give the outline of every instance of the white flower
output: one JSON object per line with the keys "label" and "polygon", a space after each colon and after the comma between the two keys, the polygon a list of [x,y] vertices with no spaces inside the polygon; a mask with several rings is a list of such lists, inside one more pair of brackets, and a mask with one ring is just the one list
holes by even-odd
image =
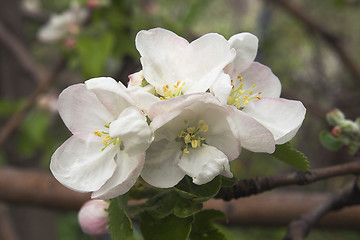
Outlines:
{"label": "white flower", "polygon": [[155,87],[156,92],[163,99],[167,99],[185,94],[205,92],[209,89],[224,67],[234,59],[235,53],[234,49],[230,48],[229,44],[223,36],[215,33],[210,33],[205,35],[190,43],[172,32],[161,28],[156,28],[147,31],[143,30],[138,33],[135,40],[136,46],[141,56],[142,69],[145,80],[151,85]]}
{"label": "white flower", "polygon": [[232,177],[229,166],[229,161],[234,160],[240,154],[241,146],[237,135],[237,131],[234,126],[226,108],[220,105],[218,101],[209,93],[201,93],[181,96],[154,104],[150,109],[149,116],[153,117],[150,126],[153,130],[155,135],[154,141],[147,151],[145,163],[143,170],[141,174],[142,178],[150,184],[157,187],[164,188],[174,187],[185,175],[189,175],[195,184],[204,184],[210,181],[219,174],[221,174],[227,177]]}
{"label": "white flower", "polygon": [[96,199],[97,200],[90,200],[85,203],[81,208],[78,214],[78,221],[83,232],[87,234],[96,236],[104,234],[108,232],[108,228],[109,212],[108,214],[109,201],[100,200]]}
{"label": "white flower", "polygon": [[[233,118],[240,131],[242,146],[252,151],[272,153],[275,149],[275,144],[282,144],[290,140],[294,137],[301,125],[304,119],[306,110],[301,102],[280,98],[281,85],[279,80],[268,67],[254,61],[257,52],[258,40],[255,36],[249,33],[241,33],[231,37],[229,40],[230,45],[236,50],[236,56],[233,62],[228,65],[224,70],[229,77],[226,84],[224,84],[227,75],[220,75],[221,84],[216,81],[210,90],[222,103],[226,103],[231,106]],[[253,122],[249,125],[244,122],[244,114],[256,120],[257,124]]]}
{"label": "white flower", "polygon": [[93,192],[92,197],[97,198],[109,199],[125,193],[133,186],[142,169],[146,150],[152,139],[152,133],[142,112],[132,106],[132,101],[126,93],[123,85],[110,78],[104,78],[91,79],[82,84],[73,85],[64,90],[59,96],[58,105],[59,112],[65,124],[73,134],[65,143],[56,150],[52,157],[50,167],[55,178],[64,185],[76,191],[85,192]]}
{"label": "white flower", "polygon": [[79,30],[80,26],[86,19],[89,13],[87,9],[81,8],[79,4],[75,2],[71,5],[70,9],[60,14],[56,14],[51,16],[48,22],[43,26],[42,26],[38,32],[38,39],[43,42],[52,42],[63,39],[65,37],[69,34],[77,34]]}

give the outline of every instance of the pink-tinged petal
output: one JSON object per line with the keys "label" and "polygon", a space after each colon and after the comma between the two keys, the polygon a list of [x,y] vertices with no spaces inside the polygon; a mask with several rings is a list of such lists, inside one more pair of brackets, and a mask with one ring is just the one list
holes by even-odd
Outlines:
{"label": "pink-tinged petal", "polygon": [[86,89],[85,84],[77,84],[71,86],[67,88],[60,94],[58,102],[58,108],[60,115],[68,129],[74,134],[80,134],[91,133],[96,130],[103,131],[106,129],[103,126],[114,120],[114,117],[111,115],[93,92]]}
{"label": "pink-tinged petal", "polygon": [[254,60],[257,54],[258,44],[258,40],[256,36],[250,33],[240,33],[233,36],[229,39],[229,42],[232,48],[236,49],[236,56],[233,62],[229,64],[226,68],[226,72],[232,76],[235,76],[250,66],[250,65]]}
{"label": "pink-tinged petal", "polygon": [[109,77],[98,77],[100,78],[95,78],[85,81],[86,88],[94,92],[100,101],[113,116],[115,118],[117,118],[121,111],[133,104],[132,99],[126,91],[126,87],[122,83],[115,80]]}
{"label": "pink-tinged petal", "polygon": [[224,37],[215,33],[209,33],[192,42],[186,50],[188,50],[184,53],[182,60],[182,65],[179,66],[181,79],[177,79],[186,83],[183,87],[183,93],[187,94],[192,93],[206,92],[214,82],[225,66],[229,64],[235,58],[235,51],[230,46]]}
{"label": "pink-tinged petal", "polygon": [[220,103],[212,94],[208,93],[198,93],[196,94],[192,94],[184,95],[177,97],[161,101],[151,106],[148,113],[150,119],[152,119],[156,116],[158,115],[167,113],[176,110],[185,108],[197,102],[207,103],[211,103],[221,105]]}
{"label": "pink-tinged petal", "polygon": [[103,145],[100,138],[92,134],[93,135],[84,136],[74,135],[65,142],[56,150],[51,159],[50,168],[54,176],[60,183],[73,190],[83,192],[89,192],[98,190],[114,173],[116,166],[114,158],[118,150],[114,147],[109,146],[102,151]]}
{"label": "pink-tinged petal", "polygon": [[170,142],[164,139],[157,142],[153,142],[150,146],[146,153],[145,163],[142,171],[141,176],[146,182],[153,186],[161,188],[169,188],[175,186],[186,174],[179,168],[178,163],[180,158],[183,153],[180,148],[180,145],[174,141]]}
{"label": "pink-tinged petal", "polygon": [[138,155],[130,156],[124,151],[119,151],[116,158],[116,162],[117,166],[114,173],[108,181],[98,190],[92,193],[92,198],[105,199],[110,199],[124,194],[130,190],[136,182],[137,178],[138,178],[143,167],[144,162],[145,158],[145,153],[139,154]]}
{"label": "pink-tinged petal", "polygon": [[204,120],[208,127],[208,131],[202,134],[207,144],[215,147],[221,151],[226,155],[229,160],[233,160],[237,158],[241,151],[241,144],[240,140],[238,136],[238,131],[235,125],[230,117],[230,113],[227,108],[211,104],[199,104],[192,109],[197,115],[199,120]]}
{"label": "pink-tinged petal", "polygon": [[154,104],[161,101],[160,98],[156,97],[153,93],[149,92],[149,88],[153,88],[151,87],[153,86],[149,85],[144,87],[134,86],[128,88],[127,91],[134,101],[134,105],[136,106],[143,111],[148,114],[149,112],[150,107]]}
{"label": "pink-tinged petal", "polygon": [[89,200],[82,206],[78,214],[78,221],[80,226],[84,233],[95,236],[106,234],[108,231],[108,226],[109,214],[108,209],[110,201],[96,200]]}
{"label": "pink-tinged petal", "polygon": [[134,107],[129,107],[122,111],[117,120],[113,121],[110,125],[109,131],[110,137],[115,138],[119,137],[123,143],[125,148],[126,153],[130,155],[137,155],[144,152],[148,148],[150,144],[153,139],[152,132],[146,121],[145,117],[139,110]]}
{"label": "pink-tinged petal", "polygon": [[[261,91],[260,97],[270,97],[279,98],[281,91],[281,84],[279,80],[273,73],[270,68],[257,62],[253,62],[245,71],[240,73],[243,79],[242,84],[243,82],[243,89],[247,89],[251,87],[255,84],[257,85],[251,90],[255,93]],[[240,82],[238,81],[235,87],[239,86]]]}
{"label": "pink-tinged petal", "polygon": [[142,84],[143,79],[144,81],[144,75],[142,69],[141,71],[131,74],[128,76],[129,80],[128,85],[128,87],[139,86],[143,85]]}
{"label": "pink-tinged petal", "polygon": [[208,183],[212,180],[217,176],[221,174],[228,177],[232,177],[232,173],[230,171],[229,162],[227,156],[223,152],[219,150],[215,147],[206,145],[205,144],[200,147],[195,149],[190,149],[188,153],[184,153],[181,158],[178,164],[181,169],[188,175],[192,178],[194,183],[199,185]]}
{"label": "pink-tinged petal", "polygon": [[275,150],[275,141],[272,133],[266,128],[254,119],[243,112],[239,110],[233,106],[228,106],[231,110],[231,115],[234,122],[239,131],[240,138],[242,147],[253,152],[260,152],[273,153]]}
{"label": "pink-tinged petal", "polygon": [[301,125],[305,117],[306,109],[300,101],[289,100],[280,98],[264,98],[257,101],[252,101],[242,110],[251,117],[252,117],[260,123],[269,130],[273,135],[275,139],[275,144],[281,144],[286,142],[292,139]]}
{"label": "pink-tinged petal", "polygon": [[220,73],[218,77],[213,84],[210,89],[210,91],[222,104],[226,105],[232,89],[231,80],[229,75],[222,72],[223,73]]}

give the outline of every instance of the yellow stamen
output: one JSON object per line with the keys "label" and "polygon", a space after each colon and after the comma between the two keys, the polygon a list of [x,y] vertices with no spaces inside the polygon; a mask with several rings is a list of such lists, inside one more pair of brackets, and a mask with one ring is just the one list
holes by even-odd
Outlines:
{"label": "yellow stamen", "polygon": [[96,136],[101,137],[102,135],[103,134],[99,131],[98,130],[94,131],[94,133]]}

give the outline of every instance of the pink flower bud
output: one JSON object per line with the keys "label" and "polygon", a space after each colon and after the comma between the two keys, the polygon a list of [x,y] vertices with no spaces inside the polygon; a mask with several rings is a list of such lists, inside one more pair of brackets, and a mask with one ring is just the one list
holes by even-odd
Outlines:
{"label": "pink flower bud", "polygon": [[104,234],[108,232],[108,212],[107,210],[109,206],[109,202],[102,200],[89,200],[82,206],[78,214],[78,221],[84,233],[91,235],[100,235]]}
{"label": "pink flower bud", "polygon": [[336,137],[339,137],[341,135],[341,131],[340,127],[337,126],[333,128],[331,132],[332,135]]}

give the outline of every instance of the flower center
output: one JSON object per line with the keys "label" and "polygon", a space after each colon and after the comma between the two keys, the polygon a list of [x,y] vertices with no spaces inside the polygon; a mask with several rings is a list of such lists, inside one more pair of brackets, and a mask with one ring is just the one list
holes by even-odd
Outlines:
{"label": "flower center", "polygon": [[256,83],[249,88],[245,89],[243,87],[243,78],[239,75],[238,74],[237,79],[240,83],[239,87],[235,89],[234,81],[235,80],[231,79],[232,90],[228,99],[228,104],[231,105],[236,106],[241,111],[244,107],[246,105],[252,100],[256,99],[261,100],[261,96],[260,98],[261,91],[256,92],[258,93],[253,93],[252,89],[253,90],[256,86]]}
{"label": "flower center", "polygon": [[164,93],[163,97],[160,97],[161,100],[163,100],[179,96],[183,94],[182,91],[183,87],[185,84],[185,82],[181,83],[181,81],[177,81],[177,83],[172,85],[172,87],[167,84],[162,87]]}
{"label": "flower center", "polygon": [[[184,153],[189,153],[188,149],[189,147],[194,148],[200,147],[204,142],[205,144],[205,138],[200,136],[201,131],[202,132],[204,133],[208,131],[208,125],[206,125],[204,120],[199,120],[198,125],[197,127],[193,126],[189,126],[183,130],[179,133],[176,139],[176,141],[181,142],[181,148]],[[184,120],[184,124],[188,124],[188,120]]]}
{"label": "flower center", "polygon": [[[97,130],[93,132],[95,133],[94,134],[99,137],[102,138],[102,142],[104,146],[101,150],[102,151],[104,151],[108,146],[113,145],[115,146],[116,144],[120,143],[120,150],[122,150],[124,149],[124,145],[120,138],[119,137],[115,138],[110,137],[109,133],[107,132]],[[109,128],[110,122],[109,124],[103,126],[106,128]]]}

